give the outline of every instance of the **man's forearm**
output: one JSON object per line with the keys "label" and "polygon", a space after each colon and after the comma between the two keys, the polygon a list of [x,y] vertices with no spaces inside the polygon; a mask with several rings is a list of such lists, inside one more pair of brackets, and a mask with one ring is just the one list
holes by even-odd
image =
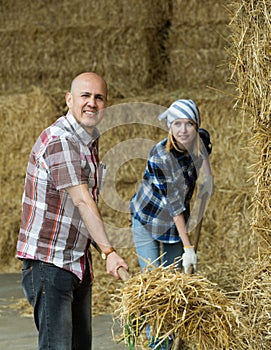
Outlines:
{"label": "man's forearm", "polygon": [[79,185],[72,187],[68,188],[67,190],[72,199],[74,204],[78,209],[80,213],[82,219],[89,233],[89,237],[87,238],[92,238],[98,245],[102,251],[107,251],[111,246],[110,242],[105,231],[105,228],[98,208],[95,202],[89,193],[87,185]]}

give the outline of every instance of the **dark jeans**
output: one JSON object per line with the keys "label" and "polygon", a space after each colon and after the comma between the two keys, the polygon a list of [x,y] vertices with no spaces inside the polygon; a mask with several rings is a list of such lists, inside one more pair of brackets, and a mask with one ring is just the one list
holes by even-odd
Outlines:
{"label": "dark jeans", "polygon": [[36,326],[39,332],[39,350],[91,350],[92,335],[91,318],[91,283],[88,269],[81,283],[77,276],[70,272],[50,264],[39,261],[29,260],[23,260],[22,283],[25,296],[34,309],[34,317]]}

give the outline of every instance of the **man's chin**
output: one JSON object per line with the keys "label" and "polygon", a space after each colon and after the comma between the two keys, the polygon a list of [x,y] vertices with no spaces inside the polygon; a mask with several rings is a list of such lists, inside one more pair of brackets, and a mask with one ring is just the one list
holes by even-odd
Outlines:
{"label": "man's chin", "polygon": [[84,123],[80,123],[81,127],[89,134],[92,135],[95,128],[96,128],[96,124]]}

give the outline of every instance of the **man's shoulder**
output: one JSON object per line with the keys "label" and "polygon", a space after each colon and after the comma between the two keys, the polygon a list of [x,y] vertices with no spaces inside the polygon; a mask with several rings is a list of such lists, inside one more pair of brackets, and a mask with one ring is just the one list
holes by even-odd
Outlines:
{"label": "man's shoulder", "polygon": [[43,131],[42,135],[48,138],[48,140],[52,141],[56,141],[62,139],[74,139],[75,134],[72,127],[67,118],[68,117],[64,115],[64,116],[59,117],[56,121]]}
{"label": "man's shoulder", "polygon": [[68,140],[74,140],[74,135],[68,125],[68,123],[66,126],[66,120],[65,116],[62,116],[59,118],[52,124],[42,131],[33,147],[33,150],[35,154],[42,154],[49,145],[60,142],[63,143],[65,139]]}

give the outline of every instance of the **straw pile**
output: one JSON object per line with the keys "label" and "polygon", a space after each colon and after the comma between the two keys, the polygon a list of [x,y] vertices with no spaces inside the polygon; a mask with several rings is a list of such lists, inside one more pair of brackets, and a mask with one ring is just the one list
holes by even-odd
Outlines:
{"label": "straw pile", "polygon": [[235,304],[215,285],[202,276],[196,275],[189,275],[181,273],[169,266],[168,268],[160,267],[145,270],[140,274],[136,274],[127,281],[121,291],[122,295],[116,307],[115,318],[120,324],[123,330],[123,339],[127,345],[142,345],[147,325],[150,325],[154,338],[162,341],[170,337],[180,337],[183,342],[194,346],[197,350],[206,349],[243,349],[242,345],[236,336],[236,332],[241,326],[239,319],[240,313]]}

